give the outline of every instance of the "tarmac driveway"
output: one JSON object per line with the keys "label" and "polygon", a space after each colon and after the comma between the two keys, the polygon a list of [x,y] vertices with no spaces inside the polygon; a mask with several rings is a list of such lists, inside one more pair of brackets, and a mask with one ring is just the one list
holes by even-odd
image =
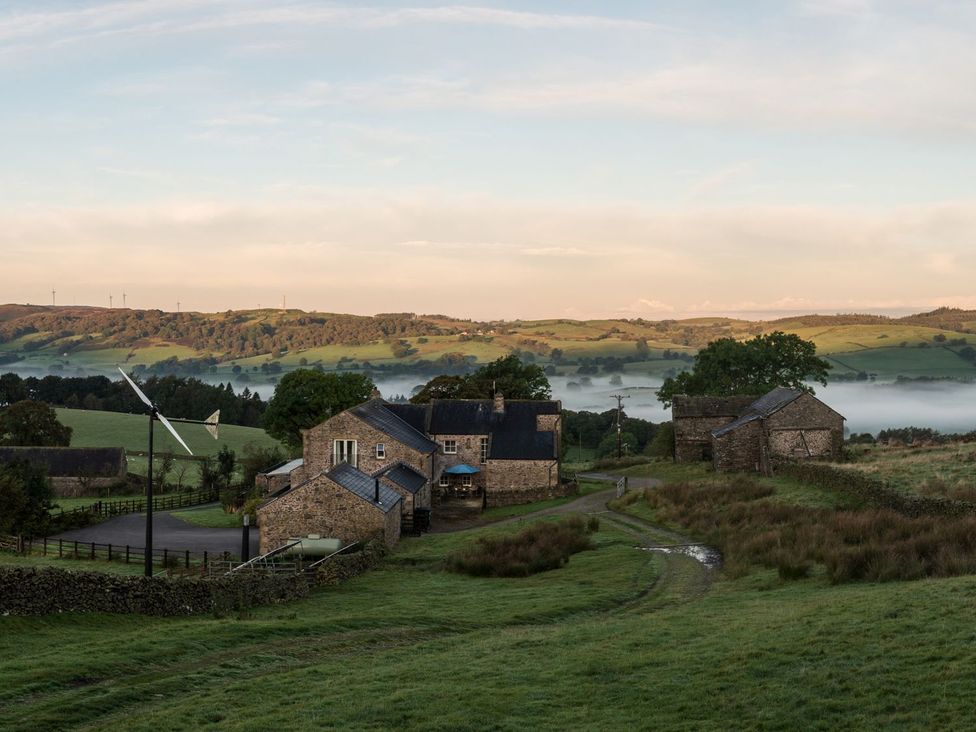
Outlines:
{"label": "tarmac driveway", "polygon": [[[187,550],[198,552],[206,551],[212,554],[219,554],[226,551],[234,555],[240,555],[243,530],[235,528],[208,528],[195,526],[172,516],[168,511],[158,512],[154,513],[153,530],[154,549]],[[48,539],[62,539],[90,543],[110,544],[121,546],[143,547],[145,543],[145,514],[127,514],[87,527],[64,532]],[[258,528],[252,525],[249,538],[251,557],[257,556],[259,540]]]}

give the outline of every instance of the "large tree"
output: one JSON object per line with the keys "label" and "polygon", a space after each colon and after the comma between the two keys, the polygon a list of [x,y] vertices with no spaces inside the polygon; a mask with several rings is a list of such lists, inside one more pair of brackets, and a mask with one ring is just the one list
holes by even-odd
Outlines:
{"label": "large tree", "polygon": [[679,394],[724,396],[750,394],[761,394],[777,387],[790,387],[813,392],[806,382],[813,381],[826,385],[827,372],[832,367],[826,360],[816,357],[816,345],[795,335],[777,331],[772,333],[757,336],[747,341],[737,341],[731,338],[724,338],[711,342],[697,354],[692,370],[667,379],[657,393],[660,401],[666,406],[670,406],[674,396]]}
{"label": "large tree", "polygon": [[17,461],[10,464],[0,466],[0,533],[7,534],[44,535],[49,524],[52,493],[50,482],[42,470],[24,461]]}
{"label": "large tree", "polygon": [[310,428],[336,414],[368,399],[375,387],[370,377],[357,373],[326,373],[300,368],[283,376],[278,385],[264,415],[265,431],[271,436],[281,441],[293,451],[297,451],[302,445],[301,430]]}
{"label": "large tree", "polygon": [[12,446],[69,446],[73,429],[58,422],[56,411],[47,404],[30,400],[21,400],[0,411],[0,444]]}
{"label": "large tree", "polygon": [[483,366],[471,374],[464,376],[438,376],[427,383],[422,390],[410,400],[414,403],[426,403],[435,398],[491,398],[495,392],[499,392],[509,399],[549,399],[551,395],[551,387],[543,369],[539,365],[523,363],[517,355],[512,354],[498,359]]}

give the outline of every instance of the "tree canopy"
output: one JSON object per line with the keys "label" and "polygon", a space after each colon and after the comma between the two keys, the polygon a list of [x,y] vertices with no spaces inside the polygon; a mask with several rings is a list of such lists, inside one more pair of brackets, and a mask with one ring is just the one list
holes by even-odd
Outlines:
{"label": "tree canopy", "polygon": [[368,399],[375,387],[370,377],[357,373],[327,373],[306,369],[300,369],[284,375],[277,386],[264,415],[265,431],[271,436],[281,441],[292,450],[297,450],[302,446],[301,430],[310,428],[336,414]]}
{"label": "tree canopy", "polygon": [[795,335],[777,331],[768,334],[760,335],[746,341],[737,341],[731,338],[721,338],[710,343],[697,354],[692,370],[667,379],[657,393],[660,401],[669,407],[674,396],[679,394],[727,396],[745,394],[761,394],[779,386],[814,391],[804,382],[813,381],[826,385],[827,372],[832,367],[826,360],[816,357],[816,345]]}
{"label": "tree canopy", "polygon": [[462,376],[438,376],[430,381],[410,400],[414,403],[428,403],[431,399],[458,398],[489,399],[497,392],[501,392],[507,399],[551,399],[551,386],[542,368],[534,364],[524,364],[517,355],[512,354],[489,363],[470,374]]}
{"label": "tree canopy", "polygon": [[4,506],[0,514],[0,533],[11,534],[44,535],[50,521],[49,511],[52,499],[52,490],[50,482],[42,470],[24,461],[17,461],[10,464],[0,466],[0,505]]}
{"label": "tree canopy", "polygon": [[53,408],[46,404],[30,400],[21,400],[5,408],[0,414],[0,444],[14,446],[69,446],[72,432],[71,428],[60,423],[57,418],[57,414]]}

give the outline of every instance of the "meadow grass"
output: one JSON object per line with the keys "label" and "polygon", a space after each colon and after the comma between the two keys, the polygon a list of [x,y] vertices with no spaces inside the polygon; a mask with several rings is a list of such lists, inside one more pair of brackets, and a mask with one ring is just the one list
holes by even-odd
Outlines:
{"label": "meadow grass", "polygon": [[875,375],[882,380],[891,380],[900,375],[909,377],[916,376],[976,377],[976,366],[960,357],[949,348],[937,347],[922,348],[900,347],[886,347],[854,352],[839,352],[829,355],[827,359],[839,373],[861,371]]}
{"label": "meadow grass", "polygon": [[473,578],[441,571],[441,558],[479,532],[409,539],[377,570],[287,606],[261,608],[244,617],[159,618],[98,615],[0,619],[0,726],[5,729],[190,730],[211,726],[221,729],[588,729],[946,729],[970,726],[971,670],[976,661],[971,625],[976,577],[831,587],[820,579],[784,583],[771,570],[715,584],[711,592],[691,603],[661,602],[656,594],[640,595],[653,579],[661,557],[632,549],[630,539],[605,526],[596,536],[598,549],[575,555],[563,569],[517,579]]}
{"label": "meadow grass", "polygon": [[[148,446],[148,419],[146,415],[99,411],[57,408],[58,420],[73,429],[71,447],[122,447],[128,450],[145,451]],[[260,428],[246,427],[235,425],[220,425],[220,439],[214,440],[201,425],[187,424],[173,424],[195,455],[215,455],[225,444],[239,455],[248,443],[263,447],[280,445]],[[162,425],[156,424],[154,432],[154,452],[186,453]],[[166,415],[174,418],[181,415]]]}
{"label": "meadow grass", "polygon": [[208,506],[201,508],[195,508],[170,512],[172,516],[192,525],[209,528],[237,528],[242,526],[243,514],[225,512],[222,506]]}
{"label": "meadow grass", "polygon": [[[0,551],[0,566],[9,566],[32,567],[39,569],[50,567],[80,571],[108,572],[113,574],[130,575],[141,575],[144,571],[144,566],[141,558],[128,564],[123,561],[92,560],[83,558],[75,559],[69,556],[61,558],[57,556],[57,540],[53,540],[53,557],[51,553],[51,543],[49,542],[48,555],[39,554],[37,548],[31,555],[19,555],[4,551]],[[67,552],[69,542],[65,542],[65,549]],[[84,546],[80,546],[80,551],[84,553]]]}
{"label": "meadow grass", "polygon": [[884,480],[892,487],[903,492],[945,496],[956,499],[976,501],[976,475],[973,470],[976,465],[976,443],[951,443],[943,445],[895,446],[878,445],[850,447],[855,458],[852,462],[844,464],[843,468],[865,472]]}

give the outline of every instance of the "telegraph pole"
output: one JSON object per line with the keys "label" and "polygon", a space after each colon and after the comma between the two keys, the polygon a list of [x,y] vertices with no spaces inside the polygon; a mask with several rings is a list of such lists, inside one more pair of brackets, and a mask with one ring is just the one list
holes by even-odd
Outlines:
{"label": "telegraph pole", "polygon": [[629,395],[624,395],[614,394],[609,397],[617,400],[617,417],[616,421],[617,441],[617,457],[619,460],[622,456],[621,431],[621,424],[622,402],[623,398],[630,398]]}

